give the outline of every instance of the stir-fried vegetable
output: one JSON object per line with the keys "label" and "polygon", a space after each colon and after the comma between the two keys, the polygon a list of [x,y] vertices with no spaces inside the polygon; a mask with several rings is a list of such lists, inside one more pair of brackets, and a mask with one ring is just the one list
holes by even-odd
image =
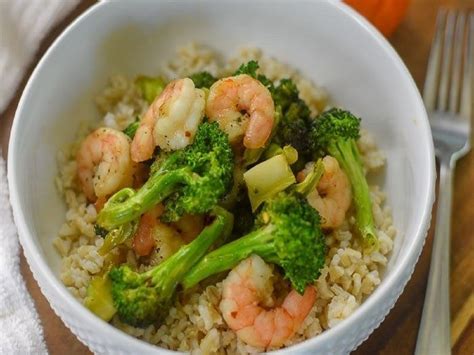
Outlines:
{"label": "stir-fried vegetable", "polygon": [[135,220],[143,213],[150,209],[158,203],[164,201],[166,210],[162,218],[167,221],[174,221],[186,213],[199,214],[208,212],[227,191],[230,186],[233,168],[233,154],[226,134],[220,130],[217,123],[204,123],[200,125],[193,144],[182,150],[174,152],[158,160],[153,166],[149,178],[143,186],[137,191],[131,188],[126,188],[119,191],[110,198],[98,215],[97,223],[100,227],[110,230],[120,227],[124,224]]}
{"label": "stir-fried vegetable", "polygon": [[136,219],[131,221],[123,224],[107,233],[104,238],[104,242],[98,251],[100,255],[105,255],[113,249],[119,245],[125,243],[135,232],[137,228],[137,223]]}
{"label": "stir-fried vegetable", "polygon": [[317,279],[324,264],[326,249],[324,236],[321,230],[319,214],[307,202],[303,197],[293,194],[281,193],[266,202],[256,221],[256,229],[248,234],[209,253],[187,273],[182,282],[184,288],[190,288],[211,275],[231,269],[242,260],[253,254],[257,254],[267,262],[274,263],[282,267],[287,278],[291,281],[292,285],[298,292],[302,293],[307,285],[312,283]]}
{"label": "stir-fried vegetable", "polygon": [[122,321],[135,326],[145,326],[165,316],[171,305],[177,286],[191,267],[198,262],[216,240],[229,234],[232,228],[233,216],[222,208],[215,207],[211,214],[214,219],[192,242],[182,247],[174,254],[157,266],[143,273],[134,272],[127,264],[112,269],[109,274],[112,283],[111,290],[114,304]]}
{"label": "stir-fried vegetable", "polygon": [[291,190],[296,192],[305,196],[307,195],[315,189],[324,172],[324,166],[320,158],[313,166],[313,168],[306,176],[303,181],[291,187]]}
{"label": "stir-fried vegetable", "polygon": [[164,89],[166,85],[166,81],[161,77],[156,77],[140,76],[136,78],[135,83],[140,90],[144,99],[149,103],[153,102],[153,101]]}
{"label": "stir-fried vegetable", "polygon": [[106,275],[102,275],[93,277],[90,282],[87,291],[87,295],[84,301],[84,305],[99,317],[107,322],[110,321],[117,311],[113,303],[112,294],[112,283],[110,279]]}
{"label": "stir-fried vegetable", "polygon": [[123,130],[123,134],[124,133],[132,139],[134,138],[136,132],[139,127],[140,123],[140,119],[137,117],[134,122],[131,123]]}
{"label": "stir-fried vegetable", "polygon": [[314,121],[311,133],[312,134],[313,150],[315,153],[321,155],[327,153],[336,158],[349,178],[352,188],[356,214],[356,224],[367,250],[376,250],[378,247],[378,240],[373,218],[370,194],[356,142],[359,137],[360,119],[349,112],[339,109],[332,109],[323,113]]}
{"label": "stir-fried vegetable", "polygon": [[273,142],[281,146],[286,145],[290,145],[296,149],[302,158],[307,158],[310,153],[311,143],[311,138],[308,133],[310,129],[311,118],[309,109],[305,102],[299,98],[299,91],[291,79],[283,79],[275,89],[272,95],[276,105],[280,107],[282,111],[282,116],[280,120],[278,128],[274,137]]}
{"label": "stir-fried vegetable", "polygon": [[216,79],[211,73],[204,71],[202,72],[196,73],[190,76],[190,79],[193,81],[196,88],[205,88],[209,89],[212,85],[213,83],[217,81],[217,77]]}
{"label": "stir-fried vegetable", "polygon": [[290,165],[295,163],[298,159],[298,152],[296,149],[289,145],[287,145],[282,148],[276,144],[272,143],[267,149],[264,153],[264,157],[265,159],[269,159],[275,156],[280,154],[284,155],[286,159]]}
{"label": "stir-fried vegetable", "polygon": [[[298,88],[290,78],[274,82],[258,72],[259,66],[256,60],[240,65],[234,75],[246,74],[260,81],[272,95],[275,107],[275,120],[270,137],[259,149],[245,149],[237,144],[231,147],[228,137],[216,122],[208,122],[206,118],[199,126],[193,143],[184,149],[168,152],[156,148],[148,179],[140,189],[124,188],[112,195],[98,214],[95,229],[96,233],[105,239],[99,253],[103,255],[115,255],[109,251],[135,236],[139,218],[159,203],[164,203],[164,212],[152,217],[155,224],[159,216],[169,229],[182,217],[194,214],[209,214],[202,224],[207,225],[196,238],[159,264],[142,273],[137,272],[125,264],[116,263],[91,281],[85,302],[88,308],[108,322],[116,312],[124,322],[136,326],[145,326],[163,318],[173,302],[178,285],[188,289],[211,276],[230,270],[243,260],[253,254],[279,266],[293,287],[300,293],[316,281],[325,262],[326,244],[318,211],[309,204],[305,197],[315,190],[325,171],[322,158],[305,168],[303,181],[296,183],[294,171],[299,171],[305,163],[328,154],[336,158],[351,182],[355,209],[356,225],[367,249],[375,250],[378,244],[369,191],[356,143],[359,136],[360,120],[349,112],[337,109],[328,110],[313,119],[308,105],[300,98]],[[138,77],[135,83],[150,104],[164,90],[165,82],[162,78]],[[199,72],[190,76],[196,88],[208,89],[219,79],[207,72]],[[140,123],[138,119],[123,130],[132,140]],[[143,260],[150,256],[156,244],[150,244],[145,253],[135,250],[135,255]],[[230,234],[234,240],[223,245]],[[323,192],[323,182],[317,187]],[[143,227],[140,233],[149,233]],[[246,113],[235,112],[239,117]],[[350,191],[346,182],[348,197]]]}
{"label": "stir-fried vegetable", "polygon": [[286,158],[283,154],[279,154],[255,166],[243,174],[248,190],[248,194],[253,211],[255,211],[262,203],[278,193],[284,190],[289,186],[297,182]]}

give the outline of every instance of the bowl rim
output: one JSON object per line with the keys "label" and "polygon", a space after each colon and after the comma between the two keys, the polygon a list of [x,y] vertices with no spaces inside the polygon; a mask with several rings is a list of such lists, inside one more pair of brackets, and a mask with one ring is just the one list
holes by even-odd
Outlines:
{"label": "bowl rim", "polygon": [[[21,208],[17,182],[15,178],[17,167],[15,158],[19,146],[18,133],[21,123],[27,119],[23,113],[31,95],[31,88],[40,72],[45,65],[46,60],[54,50],[70,33],[90,16],[94,15],[101,7],[116,6],[114,1],[103,1],[93,5],[72,22],[55,40],[45,53],[30,76],[23,92],[16,111],[10,135],[8,155],[8,178],[10,197],[15,224],[18,230],[19,238],[31,270],[43,294],[46,294],[39,280],[49,285],[53,294],[83,321],[95,329],[100,329],[104,336],[114,337],[117,341],[126,342],[134,347],[136,351],[157,352],[172,354],[176,353],[136,338],[124,332],[95,316],[69,292],[64,284],[56,277],[35,245],[33,238],[34,233],[27,225],[25,216]],[[424,198],[421,218],[415,232],[404,253],[389,275],[383,277],[381,282],[367,299],[348,317],[335,326],[314,337],[297,344],[275,351],[274,353],[289,351],[306,351],[329,338],[340,336],[360,322],[369,309],[376,307],[378,302],[389,294],[391,288],[396,284],[402,282],[403,271],[411,264],[415,265],[421,251],[430,223],[432,206],[435,198],[435,181],[436,173],[435,169],[434,150],[428,118],[421,96],[411,75],[403,62],[395,50],[377,29],[372,25],[361,15],[347,5],[339,1],[327,0],[328,4],[341,13],[350,21],[354,21],[365,30],[392,61],[397,70],[404,76],[412,91],[409,95],[414,95],[421,116],[417,118],[427,139],[428,145],[428,165],[431,167],[427,173],[428,180],[423,194]],[[55,313],[59,315],[63,322],[85,345],[90,346],[66,322],[54,307]],[[369,336],[381,322],[370,330]],[[407,278],[401,290],[406,286]]]}

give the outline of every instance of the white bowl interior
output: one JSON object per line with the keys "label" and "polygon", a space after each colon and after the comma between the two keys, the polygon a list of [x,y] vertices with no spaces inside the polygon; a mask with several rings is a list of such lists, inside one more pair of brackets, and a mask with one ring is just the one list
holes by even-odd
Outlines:
{"label": "white bowl interior", "polygon": [[[53,183],[57,173],[56,157],[58,150],[73,140],[80,121],[98,119],[93,97],[104,87],[111,74],[122,73],[129,75],[158,73],[161,64],[173,56],[176,48],[191,41],[202,43],[219,50],[225,56],[235,54],[239,47],[250,45],[262,48],[264,52],[297,68],[307,77],[328,90],[334,102],[362,116],[364,126],[372,132],[387,157],[387,167],[382,180],[393,210],[394,223],[399,232],[395,240],[395,248],[386,272],[386,279],[420,235],[421,225],[430,207],[433,167],[432,148],[425,113],[413,82],[385,42],[370,33],[372,29],[358,18],[348,18],[345,13],[348,9],[324,2],[300,2],[290,10],[287,2],[246,1],[232,2],[207,1],[203,2],[149,1],[104,3],[94,9],[94,15],[81,18],[78,24],[64,34],[43,60],[29,84],[16,119],[10,150],[10,180],[15,180],[13,195],[16,221],[21,223],[34,250],[46,261],[58,279],[60,258],[51,243],[65,217],[65,206]],[[253,11],[241,11],[250,6]]]}

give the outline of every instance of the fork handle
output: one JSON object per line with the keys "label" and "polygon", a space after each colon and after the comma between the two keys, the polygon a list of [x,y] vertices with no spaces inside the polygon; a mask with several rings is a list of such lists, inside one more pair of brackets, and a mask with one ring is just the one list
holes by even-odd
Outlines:
{"label": "fork handle", "polygon": [[428,282],[425,297],[421,322],[418,334],[415,355],[451,354],[450,327],[450,303],[449,299],[450,285],[449,281],[450,263],[450,238],[451,216],[452,194],[452,183],[454,163],[449,159],[443,159],[440,164],[440,170],[439,187],[435,231]]}

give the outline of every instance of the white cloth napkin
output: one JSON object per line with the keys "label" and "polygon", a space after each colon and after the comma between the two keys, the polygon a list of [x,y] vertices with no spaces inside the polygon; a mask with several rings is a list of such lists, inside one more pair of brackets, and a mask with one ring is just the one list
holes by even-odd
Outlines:
{"label": "white cloth napkin", "polygon": [[0,353],[5,354],[47,354],[46,347],[43,338],[43,332],[31,298],[26,288],[20,272],[19,263],[19,246],[16,229],[11,215],[5,167],[5,161],[0,158]]}
{"label": "white cloth napkin", "polygon": [[51,28],[78,4],[79,0],[0,0],[0,114],[13,96],[19,83],[39,46],[41,41]]}
{"label": "white cloth napkin", "polygon": [[[31,298],[27,290],[21,275],[19,265],[19,246],[17,234],[10,209],[8,189],[5,167],[5,162],[0,156],[0,354],[47,354],[47,349],[44,341],[42,328]],[[78,4],[79,0],[0,0],[0,114],[4,110],[14,94],[43,38],[51,28]]]}

